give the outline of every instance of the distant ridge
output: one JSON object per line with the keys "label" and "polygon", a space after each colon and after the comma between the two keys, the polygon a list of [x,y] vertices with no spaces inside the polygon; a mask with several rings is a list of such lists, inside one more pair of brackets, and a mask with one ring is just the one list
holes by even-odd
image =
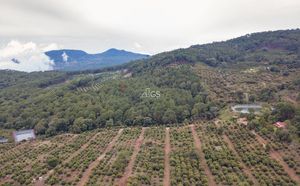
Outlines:
{"label": "distant ridge", "polygon": [[147,58],[150,56],[148,55],[130,52],[128,51],[112,48],[108,50],[101,53],[93,54],[89,54],[84,51],[80,50],[65,49],[59,50],[53,50],[45,52],[45,53],[50,59],[54,61],[55,65],[54,66],[54,70],[69,71],[85,70],[96,69],[114,66],[126,63],[135,60]]}

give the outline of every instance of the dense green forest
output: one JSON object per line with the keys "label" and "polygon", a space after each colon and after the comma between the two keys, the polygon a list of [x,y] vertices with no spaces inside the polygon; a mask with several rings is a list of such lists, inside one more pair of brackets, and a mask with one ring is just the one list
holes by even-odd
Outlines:
{"label": "dense green forest", "polygon": [[[299,75],[300,59],[300,30],[288,30],[284,31],[257,33],[226,41],[203,45],[196,45],[186,49],[181,49],[156,55],[144,60],[135,61],[125,65],[99,70],[92,70],[80,72],[39,72],[27,73],[12,71],[0,71],[0,127],[17,129],[28,128],[35,128],[38,134],[54,135],[63,132],[69,131],[78,133],[84,131],[107,126],[127,125],[125,126],[140,125],[144,126],[179,123],[200,119],[211,119],[217,116],[220,110],[229,104],[259,101],[274,105],[288,95],[296,95],[296,103],[293,107],[293,113],[292,122],[299,128],[299,101],[300,79]],[[251,95],[247,101],[244,96],[245,92]],[[268,85],[261,86],[257,84],[262,82]]]}

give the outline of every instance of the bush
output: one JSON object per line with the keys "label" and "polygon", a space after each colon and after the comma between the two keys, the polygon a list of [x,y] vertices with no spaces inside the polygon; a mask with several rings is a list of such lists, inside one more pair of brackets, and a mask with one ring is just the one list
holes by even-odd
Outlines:
{"label": "bush", "polygon": [[47,161],[47,166],[48,164],[49,168],[53,169],[54,168],[59,164],[59,160],[55,157],[49,157]]}

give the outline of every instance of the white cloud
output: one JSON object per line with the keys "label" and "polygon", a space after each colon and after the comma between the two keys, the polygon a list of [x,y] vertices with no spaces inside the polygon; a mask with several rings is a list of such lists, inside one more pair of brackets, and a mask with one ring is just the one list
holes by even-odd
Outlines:
{"label": "white cloud", "polygon": [[64,52],[63,51],[62,58],[64,62],[67,62],[69,57],[65,52]]}
{"label": "white cloud", "polygon": [[23,43],[15,40],[11,40],[5,47],[0,48],[0,69],[6,69],[22,71],[28,72],[37,71],[43,71],[52,70],[54,62],[50,60],[44,53],[46,50],[51,49],[57,49],[55,44],[45,45],[39,45],[35,43],[31,42]]}
{"label": "white cloud", "polygon": [[[137,51],[142,51],[152,54],[182,47],[187,47],[194,44],[198,44],[229,39],[249,33],[261,31],[296,28],[300,28],[300,0],[192,0],[123,0],[69,0],[59,1],[59,7],[56,0],[28,0],[24,1],[18,0],[0,0],[0,45],[15,38],[24,41],[30,41],[46,43],[62,43],[66,48],[79,49],[92,53],[96,53],[111,48],[118,48]],[[134,47],[136,41],[143,45],[141,49]]]}
{"label": "white cloud", "polygon": [[142,48],[141,44],[140,44],[137,42],[135,42],[134,45],[136,49],[138,49]]}
{"label": "white cloud", "polygon": [[64,48],[63,47],[56,44],[56,43],[52,43],[48,45],[41,45],[41,47],[42,47],[44,52],[46,52],[52,50],[56,50],[60,48]]}

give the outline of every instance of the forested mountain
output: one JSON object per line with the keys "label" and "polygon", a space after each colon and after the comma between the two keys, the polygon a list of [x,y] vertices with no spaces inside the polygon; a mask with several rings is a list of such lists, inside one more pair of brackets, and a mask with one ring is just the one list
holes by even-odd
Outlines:
{"label": "forested mountain", "polygon": [[70,50],[64,49],[62,50],[54,50],[46,52],[45,53],[50,59],[54,61],[54,70],[69,71],[85,70],[92,69],[97,69],[107,67],[114,66],[126,63],[134,60],[141,59],[149,57],[148,55],[141,54],[130,52],[123,50],[114,49],[110,49],[104,52],[96,54],[89,54],[83,51],[79,50]]}
{"label": "forested mountain", "polygon": [[[300,29],[294,30],[284,30],[269,32],[254,33],[226,41],[200,45],[195,45],[185,49],[180,49],[169,52],[162,53],[154,56],[146,60],[148,63],[132,63],[128,65],[133,67],[137,71],[141,68],[148,68],[165,66],[169,65],[186,64],[194,64],[200,62],[204,63],[212,67],[224,67],[232,65],[244,63],[261,62],[258,64],[264,64],[268,65],[273,64],[284,64],[290,66],[295,66],[299,67],[300,63]],[[140,64],[140,67],[135,67],[135,64]]]}
{"label": "forested mountain", "polygon": [[[196,45],[186,49],[180,49],[155,55],[149,58],[132,62],[121,66],[106,69],[75,72],[40,72],[28,73],[9,71],[0,71],[0,127],[5,128],[35,128],[38,134],[54,135],[65,131],[79,132],[107,126],[124,125],[130,126],[135,125],[157,125],[179,123],[200,119],[211,119],[218,115],[220,110],[232,103],[261,102],[276,106],[278,101],[291,100],[297,109],[299,105],[300,77],[300,30],[287,30],[282,31],[255,33],[227,41],[201,45]],[[107,51],[102,57],[114,55],[116,51]],[[293,123],[297,123],[300,117],[295,119],[291,118]],[[76,54],[70,55],[70,59],[75,58]],[[300,115],[299,108],[295,115]],[[54,53],[59,56],[63,53]]]}

